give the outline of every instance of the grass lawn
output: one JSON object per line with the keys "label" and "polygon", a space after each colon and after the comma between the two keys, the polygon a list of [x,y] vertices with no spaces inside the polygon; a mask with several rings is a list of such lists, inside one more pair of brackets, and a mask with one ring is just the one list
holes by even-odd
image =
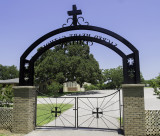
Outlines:
{"label": "grass lawn", "polygon": [[9,136],[5,134],[4,134],[0,134],[0,136]]}
{"label": "grass lawn", "polygon": [[[123,118],[121,116],[121,124],[123,124]],[[118,118],[118,119],[120,123],[120,118]]]}
{"label": "grass lawn", "polygon": [[[73,107],[73,104],[57,104],[58,105],[56,106],[56,104],[39,104],[37,106],[37,126],[42,126],[54,120],[55,118],[55,113],[51,113],[51,110],[55,111],[55,110],[54,106],[55,107],[61,107],[56,110],[59,111],[61,110],[61,113],[62,113],[67,110]],[[60,114],[60,113],[58,113],[58,117]],[[51,108],[52,107],[54,108]]]}
{"label": "grass lawn", "polygon": [[153,88],[151,87],[143,87],[146,88]]}

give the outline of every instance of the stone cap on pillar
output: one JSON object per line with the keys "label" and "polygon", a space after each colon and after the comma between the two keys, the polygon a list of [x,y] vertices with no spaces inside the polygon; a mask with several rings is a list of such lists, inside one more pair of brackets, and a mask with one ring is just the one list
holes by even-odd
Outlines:
{"label": "stone cap on pillar", "polygon": [[39,89],[35,86],[14,86],[13,88],[14,92],[13,90],[14,94],[14,97],[28,98],[31,97],[36,97],[36,90]]}
{"label": "stone cap on pillar", "polygon": [[144,96],[144,84],[122,84],[123,96],[124,97],[136,97],[143,98]]}
{"label": "stone cap on pillar", "polygon": [[144,84],[122,84],[122,88],[125,88],[128,87],[126,88],[131,87],[144,87],[146,85]]}

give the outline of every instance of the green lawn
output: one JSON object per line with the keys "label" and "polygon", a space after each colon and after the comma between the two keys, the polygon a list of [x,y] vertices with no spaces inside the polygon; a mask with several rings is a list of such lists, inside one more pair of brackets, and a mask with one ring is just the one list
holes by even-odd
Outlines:
{"label": "green lawn", "polygon": [[5,134],[4,134],[0,134],[0,136],[9,136]]}
{"label": "green lawn", "polygon": [[[121,116],[121,124],[123,124],[123,118]],[[120,118],[117,119],[120,121]]]}
{"label": "green lawn", "polygon": [[143,87],[146,88],[153,88],[151,87]]}
{"label": "green lawn", "polygon": [[[38,104],[37,107],[37,126],[42,126],[54,120],[55,118],[55,113],[51,113],[51,110],[55,111],[55,108],[53,107],[61,107],[57,109],[57,111],[61,111],[61,114],[62,113],[67,110],[73,107],[73,105],[71,104],[56,104],[58,105],[54,104]],[[60,113],[58,113],[58,115],[59,117]]]}
{"label": "green lawn", "polygon": [[44,96],[38,95],[37,98],[48,98],[50,96]]}

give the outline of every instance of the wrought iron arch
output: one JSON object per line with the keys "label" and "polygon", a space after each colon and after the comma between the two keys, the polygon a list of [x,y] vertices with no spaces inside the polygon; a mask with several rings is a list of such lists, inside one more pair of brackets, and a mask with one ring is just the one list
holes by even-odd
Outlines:
{"label": "wrought iron arch", "polygon": [[[75,41],[80,40],[91,41],[99,43],[111,49],[122,57],[123,61],[123,67],[124,83],[131,84],[135,84],[140,83],[140,77],[139,58],[139,53],[138,51],[131,43],[121,36],[113,32],[103,28],[95,26],[85,25],[76,25],[79,24],[78,19],[80,19],[74,16],[73,17],[68,19],[73,19],[73,23],[70,25],[72,26],[64,27],[57,29],[46,34],[34,42],[23,54],[20,59],[20,73],[19,84],[20,86],[25,85],[25,86],[29,85],[33,85],[34,69],[34,63],[38,57],[39,56],[48,49],[55,45],[63,43],[69,41]],[[50,43],[46,46],[40,51],[38,52],[29,60],[26,59],[27,57],[31,52],[33,50],[41,43],[51,37],[64,32],[69,32],[74,30],[88,30],[102,33],[110,36],[116,39],[121,42],[132,51],[132,53],[128,55],[125,55],[121,50],[114,46],[101,39],[93,38],[95,37],[81,36],[75,36],[63,38]]]}

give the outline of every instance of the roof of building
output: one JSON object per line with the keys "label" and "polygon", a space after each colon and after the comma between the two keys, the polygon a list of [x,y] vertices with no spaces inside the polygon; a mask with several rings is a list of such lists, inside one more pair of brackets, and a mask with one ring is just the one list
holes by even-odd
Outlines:
{"label": "roof of building", "polygon": [[0,84],[18,84],[19,82],[19,78],[14,78],[16,79],[10,79],[4,80],[0,80]]}

